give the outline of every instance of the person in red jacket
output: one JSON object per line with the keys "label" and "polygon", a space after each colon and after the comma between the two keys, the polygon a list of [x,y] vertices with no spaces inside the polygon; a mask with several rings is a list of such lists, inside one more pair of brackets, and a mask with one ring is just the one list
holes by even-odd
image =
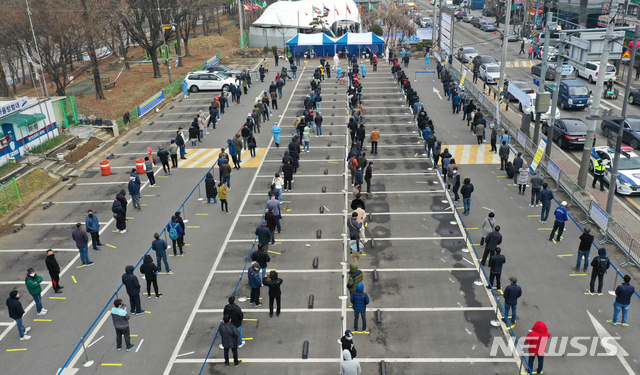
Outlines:
{"label": "person in red jacket", "polygon": [[544,361],[544,356],[546,352],[546,346],[550,336],[548,329],[545,323],[541,321],[537,321],[534,325],[531,332],[527,336],[525,341],[528,345],[527,349],[529,353],[528,360],[528,366],[530,371],[533,367],[535,357],[538,357],[538,363],[537,374],[541,374],[543,369]]}

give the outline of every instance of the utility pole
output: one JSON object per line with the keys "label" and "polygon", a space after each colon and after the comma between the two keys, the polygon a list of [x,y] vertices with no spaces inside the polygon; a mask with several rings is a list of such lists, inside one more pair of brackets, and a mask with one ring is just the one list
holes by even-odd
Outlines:
{"label": "utility pole", "polygon": [[501,105],[500,103],[503,90],[505,74],[505,70],[507,55],[508,39],[509,27],[511,11],[511,0],[506,0],[506,10],[504,29],[502,44],[503,45],[500,68],[500,74],[498,84],[498,95],[496,99],[496,112],[495,117],[496,123],[499,123],[499,117]]}
{"label": "utility pole", "polygon": [[545,150],[545,154],[550,157],[553,144],[555,118],[556,114],[560,82],[565,59],[565,42],[567,37],[567,33],[561,33],[560,36],[559,50],[560,52],[557,59],[556,66],[556,73],[553,91],[551,98],[551,109],[549,119],[550,123],[548,127],[547,141]]}
{"label": "utility pole", "polygon": [[244,37],[243,12],[243,8],[242,1],[238,0],[238,11],[239,15],[240,35],[240,41],[241,45],[240,48],[244,48]]}
{"label": "utility pole", "polygon": [[[616,188],[620,155],[621,151],[623,131],[624,127],[623,124],[624,119],[619,127],[616,143],[615,152],[609,183],[609,189],[606,210],[608,214],[612,214],[612,209]],[[628,106],[628,99],[630,94],[632,78],[631,69],[634,65],[637,48],[637,43],[639,39],[640,28],[640,24],[636,23],[630,60],[629,65],[629,70],[626,83],[624,99],[621,115],[622,118],[626,118],[626,114]]]}
{"label": "utility pole", "polygon": [[[618,7],[617,2],[615,6],[611,5],[611,13],[604,38],[603,50],[601,56],[599,69],[597,75],[596,86],[591,107],[590,116],[598,116],[599,109],[607,66],[609,57],[610,46],[614,38],[614,33],[615,19]],[[590,159],[590,154],[594,145],[593,139],[598,120],[594,119],[588,121],[586,138],[581,160],[577,184],[583,189],[585,189],[588,172],[588,167]]]}
{"label": "utility pole", "polygon": [[[169,84],[173,83],[172,82],[171,73],[171,69],[169,60],[168,55],[168,48],[166,39],[165,34],[165,25],[164,25],[161,11],[160,6],[159,0],[157,0],[157,9],[159,14],[159,18],[161,25],[162,29],[161,33],[163,37],[163,41],[165,49],[165,65],[167,66],[168,70]],[[171,26],[168,27],[171,28]]]}
{"label": "utility pole", "polygon": [[[539,84],[538,95],[536,100],[544,93],[545,81],[547,68],[548,56],[550,33],[550,24],[552,23],[552,19],[553,15],[550,13],[546,13],[546,22],[544,43],[542,60],[541,69],[539,80]],[[533,142],[536,146],[539,140],[540,128],[541,113],[535,112],[535,122]]]}

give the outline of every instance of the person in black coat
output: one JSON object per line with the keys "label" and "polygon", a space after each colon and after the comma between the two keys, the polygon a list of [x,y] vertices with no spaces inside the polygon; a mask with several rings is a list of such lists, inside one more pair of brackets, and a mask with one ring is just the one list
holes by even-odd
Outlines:
{"label": "person in black coat", "polygon": [[126,233],[126,212],[123,208],[121,203],[117,198],[112,205],[112,212],[116,221],[116,228],[119,233]]}
{"label": "person in black coat", "polygon": [[25,312],[19,300],[20,296],[18,290],[11,290],[9,297],[6,301],[9,317],[15,320],[18,330],[20,336],[20,340],[27,340],[31,338],[31,336],[25,334],[31,330],[31,327],[24,327],[22,320]]}
{"label": "person in black coat", "polygon": [[269,275],[269,276],[264,279],[263,284],[269,288],[269,316],[272,317],[273,315],[273,309],[274,299],[277,303],[276,316],[280,316],[281,306],[281,287],[283,280],[279,278],[277,272],[274,270],[272,270]]}
{"label": "person in black coat", "polygon": [[346,330],[344,335],[340,340],[341,345],[343,350],[347,350],[351,353],[351,358],[353,359],[355,358],[357,354],[357,350],[355,348],[353,340],[353,335],[351,331],[350,330]]}
{"label": "person in black coat", "polygon": [[507,175],[507,178],[514,178],[515,174],[515,170],[513,165],[512,162],[508,161],[505,166],[505,170]]}
{"label": "person in black coat", "polygon": [[127,205],[128,203],[126,199],[126,193],[124,189],[121,189],[119,193],[117,194],[115,199],[121,203],[121,206],[124,211],[125,215],[126,215],[127,209]]}
{"label": "person in black coat", "polygon": [[286,191],[290,192],[292,188],[292,184],[291,184],[293,180],[294,168],[291,163],[291,161],[287,160],[282,167],[282,171],[284,176],[284,191]]}
{"label": "person in black coat", "polygon": [[143,264],[140,268],[140,270],[145,276],[147,287],[147,292],[148,298],[151,298],[151,284],[153,284],[155,294],[156,298],[160,298],[162,294],[158,292],[157,275],[158,270],[156,266],[153,262],[151,255],[147,254],[144,258]]}
{"label": "person in black coat", "polygon": [[224,351],[225,366],[230,367],[229,358],[229,351],[231,348],[232,354],[233,352],[234,363],[236,367],[243,361],[238,360],[238,340],[240,336],[240,333],[237,327],[231,322],[231,318],[228,314],[223,317],[223,322],[220,323],[218,331],[220,335],[222,343],[219,345],[223,347]]}
{"label": "person in black coat", "polygon": [[217,196],[217,192],[216,183],[214,178],[211,173],[207,173],[205,180],[205,190],[207,199],[207,203],[211,203],[212,198],[214,203],[217,203],[216,196]]}
{"label": "person in black coat", "polygon": [[[505,256],[501,254],[501,248],[496,246],[495,255],[491,257],[489,261],[490,272],[490,276],[489,285],[485,288],[489,289],[493,286],[496,290],[501,290],[501,275],[503,266],[506,262]],[[494,284],[494,280],[497,282]]]}
{"label": "person in black coat", "polygon": [[143,313],[146,311],[141,309],[140,295],[140,291],[141,287],[139,283],[138,279],[134,274],[134,266],[129,265],[125,267],[125,274],[122,275],[122,282],[126,289],[126,291],[129,296],[131,306],[130,309],[131,313],[138,315]]}
{"label": "person in black coat", "polygon": [[64,288],[59,285],[59,280],[60,268],[52,249],[48,249],[47,252],[47,256],[45,260],[46,266],[52,279],[52,283],[55,293],[64,293],[60,290]]}
{"label": "person in black coat", "polygon": [[165,175],[169,175],[172,174],[170,165],[169,164],[169,160],[170,154],[168,150],[164,149],[162,145],[158,145],[158,149],[157,156],[160,159]]}
{"label": "person in black coat", "polygon": [[[239,330],[238,346],[241,347],[246,343],[242,339],[242,324],[244,315],[241,309],[235,302],[235,296],[230,296],[228,299],[229,304],[224,307],[223,312],[223,316],[229,316],[233,325]],[[222,343],[218,346],[222,349],[224,348]]]}
{"label": "person in black coat", "polygon": [[[266,276],[267,266],[270,261],[270,257],[265,248],[263,243],[258,244],[258,250],[252,253],[251,258],[252,261],[257,262],[262,270],[262,274],[263,280]],[[263,221],[263,224],[256,230],[256,234],[259,238],[263,236],[258,232],[262,231],[265,233],[265,238],[268,244],[270,237],[270,231],[268,230],[266,221]]]}

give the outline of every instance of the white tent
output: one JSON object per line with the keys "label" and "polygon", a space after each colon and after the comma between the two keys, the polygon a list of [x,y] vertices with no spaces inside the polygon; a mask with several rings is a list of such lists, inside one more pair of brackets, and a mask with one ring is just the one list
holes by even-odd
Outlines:
{"label": "white tent", "polygon": [[333,1],[311,0],[304,0],[300,1],[279,1],[268,6],[260,18],[254,22],[252,26],[257,27],[278,27],[307,29],[311,28],[310,24],[319,11],[323,14],[328,8],[328,16],[325,20],[328,22],[330,27],[336,22],[345,22],[360,23],[360,17],[357,5],[353,0],[337,0]]}

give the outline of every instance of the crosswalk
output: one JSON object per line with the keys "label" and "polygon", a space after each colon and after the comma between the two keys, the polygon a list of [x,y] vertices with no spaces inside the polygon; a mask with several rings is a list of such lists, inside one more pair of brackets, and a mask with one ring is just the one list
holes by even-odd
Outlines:
{"label": "crosswalk", "polygon": [[476,145],[442,145],[442,152],[447,148],[455,160],[457,164],[500,164],[500,159],[498,155],[490,151],[491,147],[490,144]]}
{"label": "crosswalk", "polygon": [[533,60],[516,60],[512,61],[508,61],[505,63],[505,67],[508,68],[531,68],[532,66],[537,64],[537,61]]}
{"label": "crosswalk", "polygon": [[[211,168],[218,159],[220,152],[219,148],[214,149],[212,148],[195,148],[191,149],[187,149],[187,161],[180,161],[179,168]],[[241,166],[247,168],[256,168],[258,167],[266,152],[266,148],[256,148],[256,157],[251,157],[249,150],[243,151],[241,155]]]}

